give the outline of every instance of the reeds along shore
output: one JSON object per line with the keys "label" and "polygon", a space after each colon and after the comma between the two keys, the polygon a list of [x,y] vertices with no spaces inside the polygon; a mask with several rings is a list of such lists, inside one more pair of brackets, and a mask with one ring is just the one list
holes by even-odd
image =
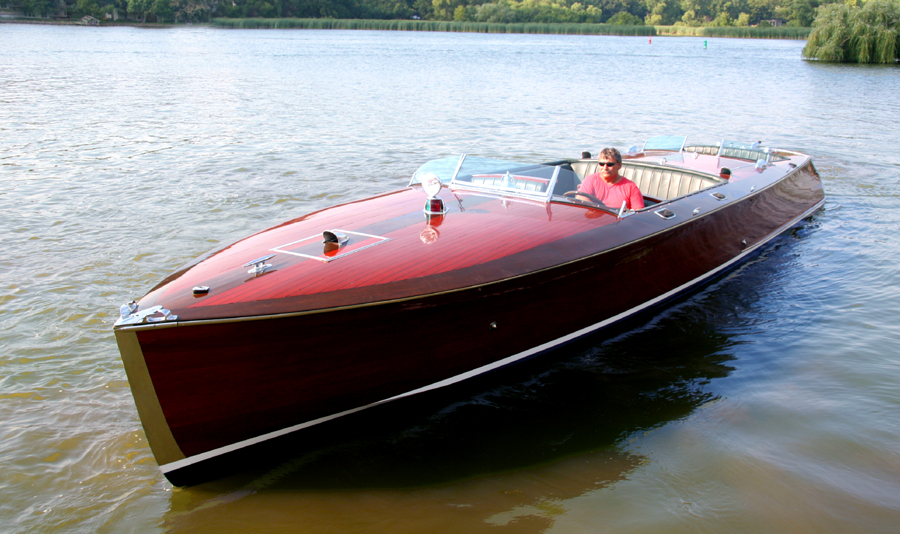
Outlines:
{"label": "reeds along shore", "polygon": [[806,39],[811,28],[707,27],[669,26],[624,26],[604,24],[576,23],[514,23],[510,24],[467,22],[399,20],[329,19],[271,18],[248,18],[244,19],[217,18],[212,21],[216,27],[236,29],[344,29],[491,33],[560,34],[583,35],[649,36],[665,35],[680,36],[754,38],[781,39]]}
{"label": "reeds along shore", "polygon": [[642,36],[656,35],[652,26],[619,26],[599,24],[547,23],[515,23],[511,24],[466,22],[402,20],[272,18],[248,18],[244,19],[216,18],[212,22],[216,27],[236,29],[321,29],[380,30],[451,32],[490,33],[572,34]]}
{"label": "reeds along shore", "polygon": [[[812,28],[774,27],[763,28],[755,27],[700,27],[678,26],[635,26],[583,23],[514,23],[510,24],[466,22],[398,20],[358,19],[248,18],[214,18],[210,24],[215,27],[226,29],[323,29],[422,31],[441,32],[552,34],[630,36],[676,36],[787,39],[805,40],[809,35]],[[37,19],[0,19],[0,23],[18,23],[67,25],[81,25],[81,22]],[[146,23],[123,21],[102,21],[100,26],[170,27],[180,25],[175,23]]]}
{"label": "reeds along shore", "polygon": [[656,35],[665,36],[725,37],[732,38],[788,39],[805,40],[809,35],[812,28],[804,27],[757,27],[717,26],[696,27],[686,26],[655,26]]}

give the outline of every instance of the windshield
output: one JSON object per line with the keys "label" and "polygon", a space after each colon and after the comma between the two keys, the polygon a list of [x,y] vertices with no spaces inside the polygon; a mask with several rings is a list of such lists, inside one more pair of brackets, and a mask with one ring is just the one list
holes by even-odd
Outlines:
{"label": "windshield", "polygon": [[720,146],[721,148],[726,149],[732,148],[733,149],[738,149],[757,150],[762,151],[763,149],[758,142],[752,142],[752,143],[736,141],[726,140],[722,140]]}
{"label": "windshield", "polygon": [[737,141],[723,140],[720,145],[718,155],[724,157],[730,157],[755,161],[763,160],[768,161],[782,161],[788,158],[778,156],[772,151],[765,147],[761,146],[759,142],[754,142],[750,143]]}
{"label": "windshield", "polygon": [[654,150],[679,152],[683,150],[686,138],[683,136],[657,136],[646,141],[643,147],[643,151],[647,151]]}
{"label": "windshield", "polygon": [[575,189],[577,182],[574,172],[568,164],[556,165],[532,164],[463,155],[458,158],[449,157],[431,161],[419,168],[413,176],[410,184],[421,183],[424,175],[433,174],[453,190],[468,190],[548,202],[553,194],[559,195]]}

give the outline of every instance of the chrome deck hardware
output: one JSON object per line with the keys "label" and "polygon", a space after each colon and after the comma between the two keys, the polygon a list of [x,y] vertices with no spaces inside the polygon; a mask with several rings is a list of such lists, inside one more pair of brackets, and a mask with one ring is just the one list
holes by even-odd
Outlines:
{"label": "chrome deck hardware", "polygon": [[152,323],[168,321],[176,321],[179,316],[171,314],[170,310],[164,309],[161,305],[157,305],[144,310],[138,311],[138,305],[134,301],[120,306],[120,318],[116,321],[114,326],[131,325],[147,323]]}
{"label": "chrome deck hardware", "polygon": [[668,209],[660,209],[662,210],[657,210],[653,212],[657,214],[657,215],[666,220],[674,218],[676,215],[675,213]]}
{"label": "chrome deck hardware", "polygon": [[345,245],[349,240],[349,236],[342,232],[338,230],[329,230],[323,232],[323,243],[334,243],[340,246]]}
{"label": "chrome deck hardware", "polygon": [[259,275],[265,273],[268,269],[272,268],[272,265],[265,262],[275,256],[275,254],[271,254],[252,260],[244,264],[242,267],[248,267],[252,266],[253,268],[247,271],[249,275],[252,274]]}
{"label": "chrome deck hardware", "polygon": [[120,317],[124,318],[130,315],[135,312],[138,308],[136,301],[132,300],[131,302],[124,304],[120,308]]}
{"label": "chrome deck hardware", "polygon": [[619,209],[617,213],[617,218],[621,219],[622,218],[629,215],[633,214],[633,212],[629,212],[627,208],[627,201],[623,200],[622,204]]}

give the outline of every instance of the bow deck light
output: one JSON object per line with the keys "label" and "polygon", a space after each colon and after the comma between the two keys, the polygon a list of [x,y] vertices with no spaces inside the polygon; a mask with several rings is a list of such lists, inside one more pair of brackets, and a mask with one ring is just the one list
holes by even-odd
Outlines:
{"label": "bow deck light", "polygon": [[442,188],[442,184],[439,178],[434,173],[428,173],[423,177],[422,182],[423,188],[428,196],[424,209],[426,216],[439,215],[443,215],[448,211],[442,199],[437,196]]}

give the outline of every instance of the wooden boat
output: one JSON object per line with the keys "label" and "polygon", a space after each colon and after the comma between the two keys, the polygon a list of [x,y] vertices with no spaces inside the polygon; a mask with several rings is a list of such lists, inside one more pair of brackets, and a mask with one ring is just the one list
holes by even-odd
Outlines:
{"label": "wooden boat", "polygon": [[[712,145],[685,146],[684,137],[663,137],[624,153],[622,173],[639,186],[648,206],[636,211],[611,208],[563,195],[596,169],[596,159],[568,159],[540,165],[462,156],[431,161],[417,170],[408,188],[306,214],[203,256],[168,277],[141,299],[123,306],[114,330],[142,424],[155,457],[166,476],[175,484],[191,482],[190,473],[204,462],[386,402],[453,384],[553,349],[674,298],[731,267],[824,205],[823,185],[808,155],[725,141]],[[730,180],[718,176],[722,166],[732,170]]]}

